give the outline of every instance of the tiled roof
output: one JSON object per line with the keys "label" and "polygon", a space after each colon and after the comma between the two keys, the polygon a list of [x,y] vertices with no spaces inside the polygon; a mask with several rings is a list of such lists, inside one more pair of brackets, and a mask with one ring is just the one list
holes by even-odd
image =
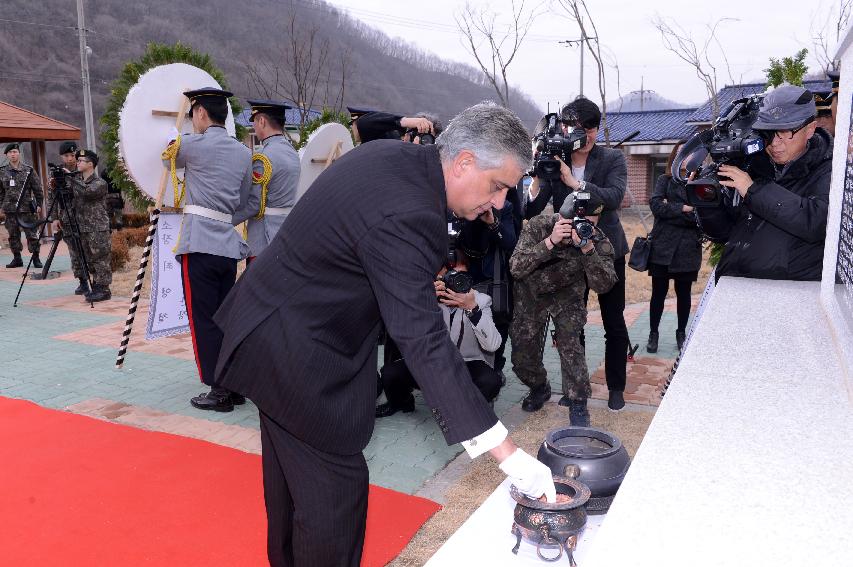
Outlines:
{"label": "tiled roof", "polygon": [[[293,108],[286,110],[285,119],[288,126],[300,124],[300,113],[298,109]],[[240,114],[235,117],[235,123],[247,128],[251,128],[252,124],[248,119],[251,112],[251,108],[245,108]],[[321,116],[321,112],[311,109],[308,113],[307,120],[311,120]]]}
{"label": "tiled roof", "polygon": [[[740,85],[726,86],[718,92],[718,101],[720,110],[722,110],[729,104],[735,100],[764,92],[766,88],[766,83],[753,83]],[[710,99],[687,118],[687,122],[694,123],[710,123],[712,120],[712,104]],[[811,80],[809,81],[804,81],[804,87],[812,91],[828,91],[832,89],[830,80]]]}
{"label": "tiled roof", "polygon": [[76,127],[0,101],[0,141],[62,140],[80,140],[80,129]]}
{"label": "tiled roof", "polygon": [[[696,108],[634,112],[608,113],[607,118],[611,142],[619,142],[634,132],[639,130],[640,134],[627,143],[648,142],[659,142],[667,140],[682,140],[694,132],[695,126],[685,124],[687,117],[694,113]],[[600,128],[597,141],[604,142],[604,133]]]}

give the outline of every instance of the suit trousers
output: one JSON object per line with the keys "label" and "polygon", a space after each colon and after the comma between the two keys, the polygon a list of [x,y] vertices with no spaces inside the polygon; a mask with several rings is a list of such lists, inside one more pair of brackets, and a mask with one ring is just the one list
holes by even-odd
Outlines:
{"label": "suit trousers", "polygon": [[[617,277],[615,285],[606,293],[598,294],[598,298],[605,335],[605,374],[608,391],[624,391],[626,384],[627,358],[630,341],[624,317],[626,285],[625,280],[626,261],[623,257],[614,259],[614,267]],[[582,343],[585,347],[585,336],[581,334]],[[589,287],[585,293],[585,299],[588,299]]]}
{"label": "suit trousers", "polygon": [[339,455],[322,452],[298,439],[264,413],[260,411],[264,496],[268,522],[268,558],[271,567],[359,567],[363,550],[368,500],[368,469],[363,454]]}
{"label": "suit trousers", "polygon": [[[417,383],[402,358],[391,362],[386,363],[381,370],[381,379],[388,401],[391,405],[399,407],[407,401],[411,395],[414,388],[418,387]],[[466,366],[474,384],[489,403],[499,395],[501,387],[501,379],[499,374],[485,362],[481,360],[465,361]]]}
{"label": "suit trousers", "polygon": [[237,259],[202,253],[189,253],[181,255],[182,283],[192,338],[193,348],[201,382],[209,386],[214,387],[215,369],[224,334],[215,323],[213,317],[236,281]]}

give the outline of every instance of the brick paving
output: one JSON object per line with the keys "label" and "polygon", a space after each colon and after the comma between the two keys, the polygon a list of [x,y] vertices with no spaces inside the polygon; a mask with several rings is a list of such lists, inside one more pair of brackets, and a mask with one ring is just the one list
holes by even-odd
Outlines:
{"label": "brick paving", "polygon": [[[64,410],[124,425],[192,437],[254,453],[260,450],[257,412],[250,402],[230,413],[200,412],[190,407],[188,399],[206,389],[200,385],[188,334],[154,341],[144,341],[147,302],[141,303],[124,370],[114,370],[115,357],[127,311],[127,298],[117,298],[91,307],[72,292],[77,283],[70,275],[68,256],[59,254],[53,268],[62,272],[57,280],[27,281],[17,308],[11,306],[24,270],[0,268],[0,363],[0,396],[28,399],[46,407]],[[415,412],[377,420],[374,435],[365,451],[372,483],[413,494],[461,452],[461,446],[447,446],[419,393]],[[673,300],[667,302],[661,326],[660,351],[653,355],[644,352],[648,331],[648,306],[644,304],[627,306],[625,314],[633,344],[641,345],[633,362],[629,363],[626,402],[654,406],[659,403],[659,388],[665,381],[677,352],[675,345],[675,305]],[[587,357],[595,398],[607,399],[602,363],[604,348],[600,314],[591,311],[586,331]],[[508,362],[506,372],[508,381],[494,407],[499,416],[518,415],[518,404],[527,391],[512,373]],[[550,344],[545,349],[544,361],[555,393],[560,391],[559,356]],[[0,251],[2,265],[10,260],[7,248]]]}

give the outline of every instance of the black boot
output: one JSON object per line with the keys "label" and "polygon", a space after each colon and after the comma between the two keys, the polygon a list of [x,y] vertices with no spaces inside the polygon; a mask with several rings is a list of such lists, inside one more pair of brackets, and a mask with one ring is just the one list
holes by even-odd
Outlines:
{"label": "black boot", "polygon": [[32,263],[33,267],[40,269],[44,266],[40,260],[38,253],[34,253],[32,256]]}
{"label": "black boot", "polygon": [[74,291],[74,295],[88,295],[91,291],[88,281],[84,278],[79,278],[79,285]]}
{"label": "black boot", "polygon": [[686,339],[686,335],[685,331],[681,330],[677,330],[676,333],[676,340],[679,351],[681,350]]}
{"label": "black boot", "polygon": [[569,411],[570,425],[577,427],[590,427],[590,417],[587,406],[587,400],[585,399],[570,400]]}
{"label": "black boot", "polygon": [[85,295],[86,301],[91,302],[98,302],[108,300],[111,298],[111,292],[107,286],[95,284],[91,292]]}
{"label": "black boot", "polygon": [[206,410],[210,410],[218,412],[229,412],[234,410],[234,404],[229,391],[221,388],[213,387],[209,392],[200,394],[200,395],[191,399],[191,405],[197,409]]}
{"label": "black boot", "polygon": [[23,267],[23,262],[20,253],[15,253],[13,259],[10,263],[5,266],[7,268],[12,268]]}
{"label": "black boot", "polygon": [[658,331],[650,331],[647,346],[647,352],[652,353],[656,353],[658,349],[658,345],[659,335]]}
{"label": "black boot", "polygon": [[414,398],[411,394],[404,402],[396,403],[389,402],[381,404],[375,408],[375,418],[381,418],[390,416],[400,411],[404,413],[413,413],[415,403]]}
{"label": "black boot", "polygon": [[544,403],[550,399],[551,395],[551,389],[550,385],[547,381],[543,384],[531,389],[522,402],[522,408],[524,411],[531,412],[537,411],[543,407]]}

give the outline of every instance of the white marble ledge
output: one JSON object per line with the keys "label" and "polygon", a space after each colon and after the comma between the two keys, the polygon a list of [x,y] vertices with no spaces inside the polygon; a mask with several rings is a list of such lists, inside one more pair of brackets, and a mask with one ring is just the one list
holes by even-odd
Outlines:
{"label": "white marble ledge", "polygon": [[649,429],[624,482],[581,567],[667,567],[808,565],[833,567],[853,564],[853,413],[842,375],[840,355],[820,305],[818,283],[723,278],[709,303],[670,388]]}

